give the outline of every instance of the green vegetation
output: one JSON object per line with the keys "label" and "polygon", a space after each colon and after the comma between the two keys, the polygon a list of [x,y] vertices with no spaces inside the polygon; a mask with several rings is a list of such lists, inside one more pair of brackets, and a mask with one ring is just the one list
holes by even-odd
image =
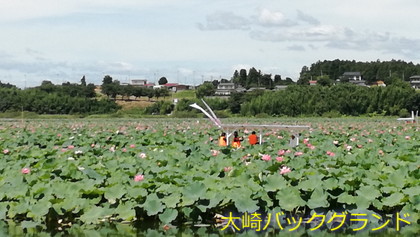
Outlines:
{"label": "green vegetation", "polygon": [[54,85],[49,81],[45,81],[38,87],[22,90],[15,87],[0,83],[0,112],[10,112],[12,116],[19,111],[23,111],[32,112],[38,114],[94,114],[111,113],[117,111],[119,108],[114,101],[103,99],[99,100],[95,98],[96,94],[94,90],[95,86],[92,84],[85,85],[87,84],[82,77],[82,84],[76,84],[64,83],[61,85]]}
{"label": "green vegetation", "polygon": [[408,63],[400,60],[365,62],[360,62],[336,59],[331,61],[329,60],[320,61],[313,63],[310,67],[304,66],[300,73],[300,78],[297,84],[308,84],[309,80],[317,80],[321,79],[325,81],[326,77],[332,80],[341,79],[346,81],[346,78],[342,78],[342,75],[346,72],[360,72],[367,84],[371,84],[379,80],[383,80],[387,86],[399,81],[407,81],[411,76],[420,75],[420,65],[410,62]]}
{"label": "green vegetation", "polygon": [[342,84],[330,87],[316,86],[289,86],[286,90],[273,92],[266,92],[249,100],[236,99],[243,103],[238,103],[232,112],[239,112],[245,116],[253,116],[262,113],[279,116],[320,116],[324,114],[333,113],[337,114],[355,116],[374,113],[388,115],[394,115],[407,114],[408,111],[416,110],[420,110],[420,93],[416,93],[414,89],[404,82],[400,82],[386,87],[363,87],[350,84]]}
{"label": "green vegetation", "polygon": [[[383,224],[370,215],[374,214],[386,220],[395,212],[408,213],[411,224],[403,228],[406,234],[418,233],[419,215],[420,211],[418,203],[420,178],[418,156],[420,152],[418,127],[414,124],[405,124],[388,120],[382,121],[357,119],[299,120],[299,123],[310,123],[313,130],[301,132],[302,143],[293,149],[288,146],[289,132],[281,130],[264,130],[264,144],[250,147],[244,142],[244,149],[219,148],[216,139],[220,132],[205,120],[184,120],[163,119],[157,120],[101,120],[1,122],[0,130],[0,220],[20,223],[26,231],[65,228],[71,223],[76,229],[93,224],[127,221],[158,229],[157,233],[164,234],[163,225],[170,225],[173,230],[182,229],[185,223],[206,223],[215,226],[215,214],[254,212],[265,213],[282,211],[287,215],[308,217],[315,211],[320,214],[331,215],[333,211],[369,214],[369,230]],[[242,120],[241,123],[286,123],[292,120],[259,120]],[[395,220],[391,219],[386,231],[395,234]],[[353,233],[350,222],[346,222],[341,233]],[[269,227],[271,233],[283,233],[287,231]],[[325,224],[324,231],[329,232],[332,227]],[[283,219],[281,224],[291,228]],[[272,225],[277,225],[273,218]]]}
{"label": "green vegetation", "polygon": [[[265,74],[254,68],[247,70],[235,71],[231,80],[224,79],[205,82],[195,90],[187,90],[174,93],[170,91],[164,86],[156,88],[128,85],[122,85],[107,74],[103,79],[100,93],[93,84],[87,84],[84,76],[79,84],[64,83],[56,86],[49,81],[43,81],[40,86],[23,90],[17,88],[13,85],[0,83],[0,117],[19,117],[18,112],[28,112],[26,118],[35,118],[36,114],[73,115],[83,117],[98,114],[106,114],[99,117],[142,117],[150,115],[162,116],[169,115],[176,117],[202,117],[188,106],[192,103],[201,103],[194,98],[206,98],[212,108],[223,117],[240,116],[253,116],[261,118],[272,116],[319,116],[330,117],[367,115],[406,116],[413,110],[420,110],[420,93],[411,88],[406,80],[411,76],[420,74],[420,65],[393,60],[388,62],[368,62],[342,61],[337,59],[332,61],[320,61],[302,69],[299,81],[295,84],[289,77],[284,80],[278,75]],[[213,99],[217,86],[220,82],[231,82],[240,87],[249,88],[254,87],[252,91],[242,92],[231,91],[227,99]],[[378,80],[384,80],[388,87],[361,87],[347,82],[348,78],[343,78],[343,72],[360,72],[369,85]],[[271,91],[277,85],[287,85],[287,90]],[[308,82],[311,78],[317,81],[317,86],[307,87]],[[159,84],[168,83],[167,77],[161,77]],[[179,104],[172,103],[175,98],[179,100]]]}

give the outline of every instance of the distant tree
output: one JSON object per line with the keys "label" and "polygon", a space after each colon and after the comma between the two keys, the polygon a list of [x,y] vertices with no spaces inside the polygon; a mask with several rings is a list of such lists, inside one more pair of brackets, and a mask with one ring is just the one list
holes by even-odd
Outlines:
{"label": "distant tree", "polygon": [[163,88],[155,89],[154,92],[154,96],[158,99],[160,97],[165,97],[169,95],[169,90],[165,87]]}
{"label": "distant tree", "polygon": [[168,83],[168,81],[166,77],[161,77],[158,82],[159,85],[163,85]]}
{"label": "distant tree", "polygon": [[333,84],[333,82],[329,77],[328,75],[323,75],[325,76],[321,76],[317,77],[317,84],[323,86],[329,86]]}
{"label": "distant tree", "polygon": [[229,108],[231,112],[235,114],[240,113],[241,109],[241,104],[244,102],[245,98],[245,94],[243,93],[232,93],[228,100]]}
{"label": "distant tree", "polygon": [[227,79],[222,78],[220,82],[223,83],[228,83],[231,82]]}
{"label": "distant tree", "polygon": [[142,87],[133,87],[133,90],[132,95],[137,98],[146,95],[143,93],[145,93]]}
{"label": "distant tree", "polygon": [[261,76],[260,77],[260,85],[265,87],[266,88],[274,88],[273,81],[271,78],[271,74],[265,74]]}
{"label": "distant tree", "polygon": [[215,86],[210,82],[205,82],[197,88],[196,93],[196,97],[199,98],[203,98],[205,96],[210,96],[214,95],[215,91]]}
{"label": "distant tree", "polygon": [[155,96],[155,90],[150,88],[146,88],[145,90],[145,94],[148,98],[149,102],[151,98]]}
{"label": "distant tree", "polygon": [[81,86],[86,86],[86,82],[85,75],[83,75],[83,77],[81,79]]}
{"label": "distant tree", "polygon": [[122,98],[126,97],[126,99],[130,100],[130,96],[134,94],[135,88],[131,85],[127,85],[119,87],[121,88],[121,93],[120,93],[122,97]]}
{"label": "distant tree", "polygon": [[47,92],[48,93],[53,93],[51,92],[55,91],[55,86],[52,82],[48,80],[44,80],[43,82],[42,80],[41,86],[38,87],[43,91]]}
{"label": "distant tree", "polygon": [[96,96],[96,94],[95,90],[96,86],[92,83],[90,83],[86,86],[86,91],[85,93],[86,97],[91,98],[97,97]]}
{"label": "distant tree", "polygon": [[289,77],[286,77],[285,82],[286,85],[292,84],[296,83]]}
{"label": "distant tree", "polygon": [[103,78],[103,84],[101,85],[110,84],[113,82],[113,78],[111,76],[107,75]]}
{"label": "distant tree", "polygon": [[219,86],[219,81],[217,80],[213,80],[212,83],[215,88],[217,88],[218,84]]}
{"label": "distant tree", "polygon": [[119,81],[118,80],[114,80],[110,85],[111,85],[110,90],[111,88],[111,93],[110,93],[112,98],[116,99],[116,96],[119,94],[121,94],[121,86]]}
{"label": "distant tree", "polygon": [[235,70],[233,75],[231,79],[231,83],[232,82],[236,85],[240,85],[240,76],[238,70]]}
{"label": "distant tree", "polygon": [[5,84],[0,81],[0,88],[18,88],[16,86],[8,83]]}
{"label": "distant tree", "polygon": [[253,86],[257,86],[257,87],[261,86],[261,81],[260,83],[261,76],[261,72],[256,69],[253,67],[249,70],[246,83],[246,88],[252,87]]}
{"label": "distant tree", "polygon": [[276,74],[274,77],[274,84],[276,85],[280,85],[282,80],[281,77],[281,75]]}
{"label": "distant tree", "polygon": [[239,84],[244,87],[246,86],[247,80],[247,74],[246,69],[241,69],[239,73]]}

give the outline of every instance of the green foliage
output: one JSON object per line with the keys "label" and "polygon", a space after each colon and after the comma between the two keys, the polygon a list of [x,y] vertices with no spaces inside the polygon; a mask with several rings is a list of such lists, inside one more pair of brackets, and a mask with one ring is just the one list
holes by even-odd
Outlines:
{"label": "green foliage", "polygon": [[[5,111],[14,112],[22,111],[33,112],[39,114],[86,114],[99,113],[97,114],[114,112],[119,109],[118,105],[115,102],[107,100],[98,100],[82,96],[73,96],[58,92],[53,92],[55,91],[48,92],[40,88],[35,88],[23,90],[13,89],[6,89],[0,88],[0,97],[3,98],[0,102],[0,112],[7,112]],[[49,84],[44,83],[44,86]]]}
{"label": "green foliage", "polygon": [[214,95],[216,88],[211,82],[205,82],[196,89],[196,97],[198,98],[202,98],[206,96],[210,96]]}
{"label": "green foliage", "polygon": [[241,115],[254,116],[261,113],[265,113],[271,115],[290,116],[311,115],[315,115],[327,117],[335,117],[339,115],[350,115],[354,116],[374,113],[381,114],[384,110],[386,115],[398,115],[402,109],[409,111],[416,110],[418,106],[419,97],[413,88],[407,87],[405,83],[401,84],[396,84],[385,87],[363,87],[350,84],[341,84],[329,87],[317,86],[288,86],[286,90],[271,92],[265,92],[250,99],[246,100],[244,96],[232,95],[230,106],[234,108],[233,113],[240,111]]}
{"label": "green foliage", "polygon": [[159,85],[163,85],[168,83],[168,81],[166,77],[161,77],[158,82]]}
{"label": "green foliage", "polygon": [[174,107],[174,106],[171,102],[167,101],[159,101],[155,103],[147,107],[146,107],[145,111],[147,114],[160,115],[164,115],[169,114],[173,111]]}
{"label": "green foliage", "polygon": [[298,84],[305,84],[311,77],[315,79],[318,75],[328,75],[333,80],[340,79],[345,72],[360,72],[364,79],[370,84],[376,81],[381,80],[385,82],[385,84],[390,85],[403,80],[408,80],[410,76],[420,75],[420,64],[414,64],[411,62],[406,62],[399,60],[384,61],[360,62],[336,59],[331,61],[329,60],[320,61],[313,63],[310,67],[304,66],[301,71]]}
{"label": "green foliage", "polygon": [[[402,125],[394,121],[386,120],[379,123],[374,120],[310,120],[313,130],[302,132],[302,138],[309,139],[315,150],[303,144],[291,149],[288,144],[289,132],[285,131],[264,130],[264,144],[242,149],[219,149],[217,141],[208,139],[218,137],[219,132],[206,123],[183,119],[163,119],[158,120],[125,120],[61,121],[8,122],[0,131],[0,219],[20,223],[24,229],[38,228],[45,229],[49,225],[64,227],[70,223],[74,226],[106,222],[137,221],[143,224],[148,220],[160,221],[164,224],[187,222],[210,222],[215,214],[259,211],[265,213],[275,209],[285,211],[285,216],[300,213],[308,218],[314,210],[334,211],[339,210],[353,212],[357,210],[384,215],[410,212],[412,223],[417,223],[419,185],[418,160],[420,136],[415,125]],[[261,153],[276,157],[278,150],[290,149],[291,153],[284,153],[282,161],[261,159]],[[290,167],[291,172],[282,174],[278,171],[284,166]],[[21,172],[24,167],[31,168],[27,175]],[[272,123],[259,119],[251,122]],[[144,175],[141,180],[135,180],[136,175]],[[304,152],[299,157],[294,153],[298,151]],[[215,156],[212,150],[220,150]],[[328,155],[327,151],[334,152],[333,156]],[[77,229],[73,229],[73,234],[77,235]],[[333,141],[340,141],[335,146]]]}

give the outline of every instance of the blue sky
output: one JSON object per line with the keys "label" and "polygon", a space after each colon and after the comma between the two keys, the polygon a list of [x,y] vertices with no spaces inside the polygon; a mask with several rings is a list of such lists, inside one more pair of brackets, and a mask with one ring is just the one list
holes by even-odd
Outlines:
{"label": "blue sky", "polygon": [[88,83],[100,84],[104,75],[110,75],[124,83],[132,79],[147,79],[153,82],[164,75],[171,82],[197,84],[204,80],[225,78],[230,79],[235,69],[255,67],[264,73],[277,74],[297,80],[302,66],[309,66],[316,61],[337,59],[363,61],[369,61],[398,59],[420,63],[420,34],[416,17],[420,11],[420,5],[417,0],[355,0],[351,1],[313,0],[288,1],[282,0],[163,0],[155,1],[147,0],[1,0],[0,15],[0,80],[23,87],[40,85],[42,80],[50,80],[54,83],[79,82],[84,74]]}

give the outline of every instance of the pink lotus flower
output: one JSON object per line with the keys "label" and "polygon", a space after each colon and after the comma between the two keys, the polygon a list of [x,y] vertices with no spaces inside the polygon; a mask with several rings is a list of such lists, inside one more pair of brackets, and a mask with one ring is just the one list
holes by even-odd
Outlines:
{"label": "pink lotus flower", "polygon": [[57,136],[60,137],[63,135],[59,133],[58,132]]}
{"label": "pink lotus flower", "polygon": [[383,150],[379,150],[378,152],[380,155],[384,155],[384,154]]}
{"label": "pink lotus flower", "polygon": [[405,136],[406,141],[407,140],[410,140],[411,139],[410,136]]}
{"label": "pink lotus flower", "polygon": [[306,138],[302,140],[304,141],[303,142],[304,144],[308,144],[309,140],[310,139]]}
{"label": "pink lotus flower", "polygon": [[355,145],[359,148],[363,148],[363,145],[359,144]]}
{"label": "pink lotus flower", "polygon": [[96,145],[92,143],[91,146],[91,148],[94,148],[95,146]]}
{"label": "pink lotus flower", "polygon": [[220,152],[217,150],[211,150],[212,156],[217,156]]}
{"label": "pink lotus flower", "polygon": [[291,149],[290,151],[289,149],[285,151],[286,155],[288,153],[291,153]]}
{"label": "pink lotus flower", "polygon": [[333,142],[334,145],[338,145],[339,143],[339,141],[335,140]]}
{"label": "pink lotus flower", "polygon": [[327,151],[327,155],[333,157],[335,156],[335,153],[330,151]]}
{"label": "pink lotus flower", "polygon": [[374,141],[372,139],[368,139],[368,143],[372,143]]}
{"label": "pink lotus flower", "polygon": [[270,161],[271,160],[271,156],[267,154],[262,155],[262,158],[261,159],[265,161]]}
{"label": "pink lotus flower", "polygon": [[4,149],[3,152],[4,154],[8,154],[10,151],[8,149]]}
{"label": "pink lotus flower", "polygon": [[131,148],[135,148],[135,144],[130,144],[129,148],[130,147]]}
{"label": "pink lotus flower", "polygon": [[356,138],[352,137],[351,139],[350,137],[350,141],[354,142],[355,140],[356,142]]}
{"label": "pink lotus flower", "polygon": [[69,149],[74,149],[74,145],[68,145],[67,149],[68,148]]}
{"label": "pink lotus flower", "polygon": [[109,149],[111,152],[115,152],[115,147],[113,146]]}
{"label": "pink lotus flower", "polygon": [[148,156],[144,153],[140,153],[139,156],[139,157],[143,159],[147,157]]}
{"label": "pink lotus flower", "polygon": [[30,173],[30,169],[26,167],[24,168],[22,168],[21,173],[24,174],[29,174]]}
{"label": "pink lotus flower", "polygon": [[231,166],[227,166],[229,167],[224,167],[223,171],[224,169],[224,172],[229,172],[233,169],[232,168]]}
{"label": "pink lotus flower", "polygon": [[349,146],[346,146],[347,151],[348,151],[352,150],[352,146],[348,145]]}
{"label": "pink lotus flower", "polygon": [[285,154],[285,150],[279,150],[277,154],[280,156],[283,156]]}
{"label": "pink lotus flower", "polygon": [[61,150],[62,152],[66,152],[68,150],[66,148],[62,148]]}
{"label": "pink lotus flower", "polygon": [[277,136],[278,139],[283,139],[283,136]]}
{"label": "pink lotus flower", "polygon": [[122,148],[122,152],[127,152],[127,149],[126,148]]}
{"label": "pink lotus flower", "polygon": [[285,166],[281,168],[280,173],[281,175],[291,172],[291,169],[289,167]]}
{"label": "pink lotus flower", "polygon": [[303,152],[297,151],[299,152],[295,152],[294,155],[295,156],[299,156],[303,155]]}
{"label": "pink lotus flower", "polygon": [[140,174],[136,174],[138,175],[135,175],[134,180],[135,182],[139,182],[144,180],[144,175]]}
{"label": "pink lotus flower", "polygon": [[313,145],[309,146],[310,149],[313,150],[317,147],[314,146]]}
{"label": "pink lotus flower", "polygon": [[276,157],[276,159],[279,163],[280,162],[284,161],[284,157],[282,156],[278,156],[280,157]]}

